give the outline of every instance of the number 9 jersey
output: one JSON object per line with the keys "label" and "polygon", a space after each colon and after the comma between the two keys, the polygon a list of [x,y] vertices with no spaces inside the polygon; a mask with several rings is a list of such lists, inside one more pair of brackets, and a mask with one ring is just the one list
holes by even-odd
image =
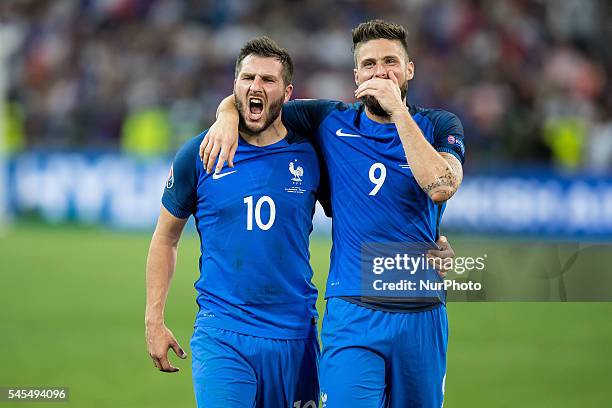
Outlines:
{"label": "number 9 jersey", "polygon": [[[329,180],[333,218],[333,241],[330,270],[325,298],[337,297],[375,296],[374,292],[366,292],[364,266],[361,256],[363,246],[375,243],[417,243],[434,248],[438,232],[438,224],[444,208],[435,204],[421,188],[413,176],[395,125],[391,123],[378,123],[367,117],[363,103],[348,104],[326,100],[295,100],[283,105],[282,119],[285,126],[303,134],[312,135],[315,145],[320,150],[329,174]],[[454,114],[441,110],[431,110],[409,105],[408,110],[426,138],[438,152],[445,152],[455,155],[463,164],[464,154],[463,129],[459,120]],[[444,302],[444,291],[438,291],[435,298],[435,302]]]}
{"label": "number 9 jersey", "polygon": [[254,336],[281,339],[302,339],[316,337],[316,305],[317,291],[311,280],[313,273],[309,263],[309,236],[312,230],[312,219],[317,198],[326,203],[321,191],[321,173],[315,149],[306,139],[292,132],[276,143],[262,147],[252,145],[240,138],[233,168],[226,167],[218,174],[207,174],[198,156],[199,146],[206,132],[186,142],[176,155],[162,199],[162,205],[177,218],[187,218],[193,214],[201,245],[200,276],[195,284],[199,309],[195,326],[208,326]]}

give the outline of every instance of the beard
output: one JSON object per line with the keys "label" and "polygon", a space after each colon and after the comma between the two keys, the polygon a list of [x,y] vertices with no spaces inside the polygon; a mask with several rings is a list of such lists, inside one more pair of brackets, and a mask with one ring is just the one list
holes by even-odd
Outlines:
{"label": "beard", "polygon": [[[389,118],[390,114],[384,110],[375,97],[369,95],[359,98],[359,99],[366,107],[372,114],[385,118]],[[406,81],[399,86],[402,100],[406,97],[408,88],[408,81]]]}
{"label": "beard", "polygon": [[245,117],[246,109],[248,109],[242,101],[236,98],[236,104],[239,115],[239,132],[243,133],[249,136],[254,136],[266,130],[276,119],[280,114],[283,105],[284,97],[281,97],[271,102],[265,113],[265,120],[262,126],[258,127],[248,126]]}

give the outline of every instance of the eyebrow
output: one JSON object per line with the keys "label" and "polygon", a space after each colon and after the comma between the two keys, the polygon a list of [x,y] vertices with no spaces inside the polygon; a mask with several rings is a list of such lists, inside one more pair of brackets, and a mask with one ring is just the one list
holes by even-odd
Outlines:
{"label": "eyebrow", "polygon": [[[277,80],[279,79],[275,76],[270,74],[260,74],[261,78],[265,80]],[[244,72],[239,75],[242,77],[253,77],[257,75],[257,74],[252,73],[248,72]]]}
{"label": "eyebrow", "polygon": [[[381,60],[392,59],[399,60],[399,57],[395,55],[386,55],[381,58]],[[376,58],[370,57],[371,58],[367,58],[361,61],[361,65],[362,65],[368,62],[376,62]]]}

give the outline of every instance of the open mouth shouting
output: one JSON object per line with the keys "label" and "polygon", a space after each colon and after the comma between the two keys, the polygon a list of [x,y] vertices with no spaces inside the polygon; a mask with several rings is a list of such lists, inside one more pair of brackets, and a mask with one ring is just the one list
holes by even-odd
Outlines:
{"label": "open mouth shouting", "polygon": [[257,121],[261,119],[264,113],[264,100],[260,97],[252,96],[248,98],[248,119],[252,121]]}

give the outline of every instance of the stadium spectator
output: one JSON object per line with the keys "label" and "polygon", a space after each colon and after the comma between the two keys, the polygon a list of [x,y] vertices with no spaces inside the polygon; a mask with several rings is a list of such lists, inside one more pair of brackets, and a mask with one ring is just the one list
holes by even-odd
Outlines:
{"label": "stadium spectator", "polygon": [[353,65],[347,34],[356,23],[375,17],[396,21],[409,28],[413,53],[419,64],[410,99],[422,106],[437,106],[458,113],[471,140],[468,166],[501,165],[518,161],[582,169],[595,159],[597,168],[612,169],[612,160],[598,157],[599,146],[610,144],[605,128],[608,105],[604,98],[612,92],[612,54],[606,52],[610,37],[609,4],[600,0],[510,0],[495,2],[470,1],[366,2],[337,2],[332,5],[324,1],[292,2],[290,6],[262,0],[217,2],[200,0],[101,0],[57,2],[28,0],[0,4],[1,21],[20,31],[22,41],[9,61],[10,104],[23,113],[27,148],[120,148],[126,123],[143,104],[167,112],[170,139],[154,151],[173,151],[185,140],[213,121],[216,104],[232,85],[234,57],[243,43],[257,34],[267,34],[277,39],[296,56],[296,80],[303,86],[296,89],[293,96],[301,98],[345,95],[344,100],[352,100],[354,85],[343,73]]}

